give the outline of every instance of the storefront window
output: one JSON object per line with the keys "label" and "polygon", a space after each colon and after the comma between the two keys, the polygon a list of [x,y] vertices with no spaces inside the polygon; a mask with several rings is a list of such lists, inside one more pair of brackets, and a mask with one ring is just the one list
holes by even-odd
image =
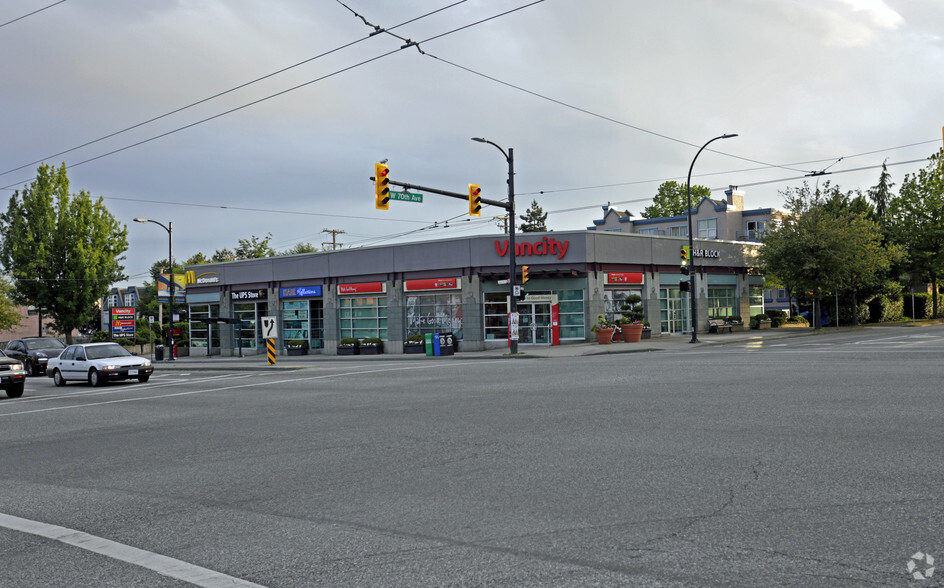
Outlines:
{"label": "storefront window", "polygon": [[[763,286],[749,286],[749,294],[750,316],[753,316],[757,314],[762,314],[764,311],[764,291]],[[748,317],[744,317],[745,322]]]}
{"label": "storefront window", "polygon": [[582,340],[586,338],[585,331],[585,317],[584,290],[580,289],[573,290],[559,290],[552,292],[558,295],[559,307],[560,333],[560,339],[577,339]]}
{"label": "storefront window", "polygon": [[190,345],[195,348],[220,347],[220,324],[209,324],[200,322],[201,318],[219,317],[219,304],[191,304],[189,307],[190,331]]}
{"label": "storefront window", "polygon": [[375,337],[387,341],[387,299],[385,295],[381,297],[349,298],[342,298],[338,300],[339,318],[339,334],[340,338],[353,337],[360,339],[367,337]]}
{"label": "storefront window", "polygon": [[488,292],[484,294],[485,340],[503,339],[507,339],[508,335],[508,326],[507,315],[509,311],[507,302],[508,294],[501,292]]}
{"label": "storefront window", "polygon": [[310,337],[310,325],[308,304],[307,300],[282,301],[282,336],[284,341],[304,341],[308,342]]}
{"label": "storefront window", "polygon": [[457,293],[443,294],[412,295],[406,296],[406,315],[407,335],[434,333],[453,333],[457,339],[462,339],[462,316],[461,295]]}
{"label": "storefront window", "polygon": [[237,303],[233,305],[234,311],[234,317],[242,321],[234,327],[236,327],[236,341],[234,341],[234,349],[238,348],[247,349],[255,349],[261,334],[258,332],[261,327],[258,322],[257,303],[251,302],[249,303]]}
{"label": "storefront window", "polygon": [[608,289],[604,290],[604,315],[607,321],[611,323],[618,323],[622,315],[621,309],[627,296],[634,294],[642,296],[642,290],[638,288],[618,289]]}
{"label": "storefront window", "polygon": [[735,315],[739,315],[736,297],[736,289],[733,287],[708,287],[708,318],[715,319],[723,319]]}

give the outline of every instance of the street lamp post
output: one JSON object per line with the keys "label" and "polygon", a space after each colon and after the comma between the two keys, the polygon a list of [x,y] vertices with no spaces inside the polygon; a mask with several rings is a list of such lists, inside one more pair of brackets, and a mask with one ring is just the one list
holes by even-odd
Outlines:
{"label": "street lamp post", "polygon": [[692,172],[695,162],[702,151],[711,143],[716,140],[737,137],[737,134],[724,134],[708,141],[698,151],[693,159],[688,173],[687,184],[688,214],[688,236],[690,257],[688,265],[690,278],[691,326],[692,334],[690,343],[697,343],[697,302],[696,273],[694,265],[695,258],[693,240],[692,200],[691,195],[691,178]]}
{"label": "street lamp post", "polygon": [[518,341],[516,332],[511,334],[511,321],[517,321],[517,299],[515,295],[516,273],[515,215],[514,192],[514,163],[513,148],[509,148],[507,152],[495,143],[483,138],[472,138],[473,141],[490,144],[498,149],[504,156],[508,164],[508,206],[507,210],[509,219],[508,225],[509,255],[509,280],[510,306],[509,329],[510,333],[509,342],[511,354],[518,354]]}
{"label": "street lamp post", "polygon": [[167,225],[154,220],[143,218],[135,218],[134,222],[146,223],[150,222],[158,225],[167,231],[169,239],[168,261],[169,269],[169,326],[167,340],[167,361],[174,361],[174,346],[173,331],[174,309],[175,286],[172,254],[173,244],[172,222],[169,221]]}

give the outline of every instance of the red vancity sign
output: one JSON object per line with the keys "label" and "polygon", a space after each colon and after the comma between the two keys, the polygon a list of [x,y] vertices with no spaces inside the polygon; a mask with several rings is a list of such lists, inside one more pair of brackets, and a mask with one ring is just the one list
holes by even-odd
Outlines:
{"label": "red vancity sign", "polygon": [[406,280],[403,288],[407,291],[429,290],[450,289],[459,289],[459,278],[454,277],[450,278],[442,278],[426,279]]}
{"label": "red vancity sign", "polygon": [[367,283],[338,284],[337,289],[337,294],[355,294],[378,293],[385,293],[385,284],[382,282],[369,282]]}
{"label": "red vancity sign", "polygon": [[643,284],[643,273],[639,272],[621,273],[615,272],[611,272],[606,274],[606,284]]}

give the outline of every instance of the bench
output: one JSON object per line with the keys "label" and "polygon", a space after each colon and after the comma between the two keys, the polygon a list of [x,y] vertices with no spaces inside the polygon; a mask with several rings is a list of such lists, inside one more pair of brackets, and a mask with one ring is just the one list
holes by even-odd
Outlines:
{"label": "bench", "polygon": [[708,319],[708,333],[723,333],[726,328],[728,332],[733,332],[733,325],[730,323],[722,319]]}

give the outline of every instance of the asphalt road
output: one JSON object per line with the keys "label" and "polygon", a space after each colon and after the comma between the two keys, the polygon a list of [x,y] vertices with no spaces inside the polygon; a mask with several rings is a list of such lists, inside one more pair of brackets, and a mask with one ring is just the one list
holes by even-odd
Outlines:
{"label": "asphalt road", "polygon": [[918,552],[944,559],[944,407],[944,326],[917,329],[883,329],[657,353],[526,360],[315,362],[310,369],[286,372],[156,372],[150,382],[55,388],[47,378],[30,379],[24,398],[0,400],[0,586],[48,586],[430,586],[445,585],[556,586],[733,586],[938,585],[942,574],[916,580],[931,564],[909,559]]}

